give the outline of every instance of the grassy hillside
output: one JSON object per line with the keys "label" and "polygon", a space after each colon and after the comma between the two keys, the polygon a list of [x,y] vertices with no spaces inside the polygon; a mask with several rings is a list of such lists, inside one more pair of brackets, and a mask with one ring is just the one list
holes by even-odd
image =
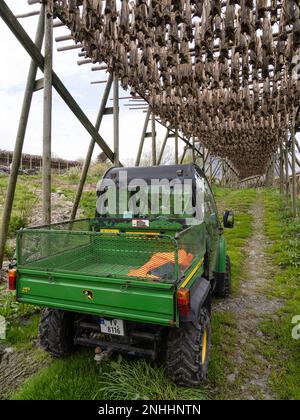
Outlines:
{"label": "grassy hillside", "polygon": [[[228,382],[228,372],[234,369],[235,363],[232,359],[232,349],[238,343],[237,328],[237,315],[229,310],[224,312],[213,311],[213,339],[212,356],[208,381],[199,389],[178,388],[167,379],[164,367],[139,359],[115,356],[110,361],[97,365],[93,359],[94,354],[92,350],[81,349],[68,360],[54,360],[49,357],[36,345],[39,308],[15,303],[13,294],[1,292],[0,297],[0,315],[4,315],[10,322],[5,346],[13,346],[18,354],[28,353],[39,367],[27,380],[5,396],[14,399],[168,399],[199,399],[230,398],[231,392],[235,392],[235,386]],[[286,304],[278,315],[278,323],[266,318],[261,327],[270,338],[268,344],[263,346],[261,350],[270,361],[272,372],[272,379],[270,385],[277,396],[281,398],[299,398],[299,365],[299,342],[290,342],[292,314],[300,314],[299,279],[299,222],[295,222],[290,219],[278,197],[277,193],[272,190],[263,190],[265,231],[272,242],[269,252],[275,266],[279,267],[272,282],[272,287],[267,286],[264,293],[284,297]],[[216,187],[215,192],[220,212],[227,208],[234,209],[236,221],[235,229],[226,230],[225,235],[228,242],[228,252],[232,261],[233,287],[233,297],[238,296],[243,272],[245,259],[249,253],[247,243],[253,232],[253,206],[257,199],[257,190],[238,190]],[[78,179],[78,173],[76,178],[68,179],[56,179],[55,188],[61,188],[68,200],[72,200],[76,183]],[[94,210],[94,192],[90,189],[84,196],[81,204],[87,216]],[[37,180],[32,178],[30,187],[20,184],[18,194],[22,194],[23,188],[32,193],[32,187]],[[244,366],[245,372],[252,367]],[[287,363],[282,363],[282,356]]]}

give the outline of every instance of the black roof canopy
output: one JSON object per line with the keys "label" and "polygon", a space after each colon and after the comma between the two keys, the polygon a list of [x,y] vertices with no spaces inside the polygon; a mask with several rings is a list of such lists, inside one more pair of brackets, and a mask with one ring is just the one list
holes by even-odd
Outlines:
{"label": "black roof canopy", "polygon": [[199,175],[205,178],[203,171],[195,164],[186,164],[184,165],[173,165],[161,166],[139,167],[131,167],[127,168],[123,167],[119,168],[112,168],[108,170],[104,176],[104,179],[110,179],[118,183],[119,181],[121,171],[122,173],[126,172],[127,176],[127,183],[135,179],[140,179],[145,180],[149,185],[152,180],[159,179],[157,180],[167,179],[169,180],[178,179],[182,180],[187,179],[194,179],[196,170],[199,174]]}

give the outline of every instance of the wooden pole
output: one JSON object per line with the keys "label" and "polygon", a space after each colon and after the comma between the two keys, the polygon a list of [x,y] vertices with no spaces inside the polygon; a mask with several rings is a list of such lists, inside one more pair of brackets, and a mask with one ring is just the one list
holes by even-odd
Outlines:
{"label": "wooden pole", "polygon": [[[23,147],[27,126],[29,115],[34,89],[38,66],[33,58],[29,68],[25,90],[21,113],[18,128],[14,150],[11,166],[10,175],[3,212],[1,224],[0,243],[0,267],[2,267],[6,240],[7,238],[9,223],[11,215],[16,186],[21,159]],[[36,32],[35,43],[36,48],[40,51],[42,46],[44,34],[44,5],[42,4]]]}
{"label": "wooden pole", "polygon": [[119,157],[119,83],[118,78],[115,74],[114,76],[113,83],[113,110],[114,132],[114,164],[117,168],[118,167],[120,166]]}
{"label": "wooden pole", "polygon": [[289,204],[289,168],[288,143],[288,133],[286,134],[285,151],[285,157],[284,155],[285,161],[285,190],[286,206],[290,205]]}
{"label": "wooden pole", "polygon": [[156,130],[155,119],[155,115],[156,114],[152,113],[152,121],[151,119],[152,125],[152,131],[151,129],[152,137],[152,165],[155,166],[156,166],[157,162],[156,143]]}
{"label": "wooden pole", "polygon": [[283,150],[283,146],[281,142],[280,147],[280,192],[282,196],[284,193],[284,163]]}
{"label": "wooden pole", "polygon": [[188,149],[187,145],[186,147],[185,145],[184,149],[180,162],[182,164],[183,164],[186,154],[186,153]]}
{"label": "wooden pole", "polygon": [[217,174],[221,166],[222,162],[219,161],[216,166],[214,171],[213,172],[213,176],[214,178]]}
{"label": "wooden pole", "polygon": [[192,150],[192,160],[195,165],[196,160],[195,145],[195,138],[193,135],[192,142],[192,147],[193,145]]}
{"label": "wooden pole", "polygon": [[[86,181],[88,171],[94,150],[95,142],[94,138],[91,138],[87,154],[82,168],[81,175],[73,206],[71,214],[71,220],[74,220],[76,218],[76,214],[78,209],[81,198],[84,185]],[[95,125],[95,130],[99,131],[107,102],[113,81],[113,76],[114,75],[110,74],[104,92],[100,106],[99,111]]]}
{"label": "wooden pole", "polygon": [[157,164],[160,165],[162,161],[163,156],[166,146],[169,136],[170,132],[168,128],[167,131],[161,147]]}
{"label": "wooden pole", "polygon": [[293,217],[296,218],[297,216],[297,195],[296,174],[296,149],[295,128],[295,120],[293,120],[292,125],[291,131],[292,151],[292,209]]}
{"label": "wooden pole", "polygon": [[[114,160],[114,153],[107,144],[99,133],[95,130],[94,126],[88,118],[54,71],[52,72],[53,86],[57,92],[80,122],[92,137],[94,137],[96,142],[106,155],[113,163]],[[42,54],[34,44],[31,39],[15,17],[7,5],[2,1],[0,1],[0,16],[24,48],[42,71],[44,71],[45,60]]]}
{"label": "wooden pole", "polygon": [[43,211],[43,224],[46,225],[51,223],[51,147],[52,125],[52,76],[53,54],[53,16],[49,14],[50,3],[45,8],[45,47],[44,76],[44,85],[43,108],[43,173],[42,177],[43,193],[42,199],[43,203],[42,205]]}
{"label": "wooden pole", "polygon": [[145,136],[147,131],[149,120],[151,115],[151,111],[150,107],[149,107],[146,115],[142,133],[140,141],[136,159],[135,166],[139,166],[140,164],[142,154],[145,140]]}
{"label": "wooden pole", "polygon": [[175,164],[177,165],[179,162],[179,156],[178,145],[179,147],[178,140],[178,129],[176,129],[175,136]]}

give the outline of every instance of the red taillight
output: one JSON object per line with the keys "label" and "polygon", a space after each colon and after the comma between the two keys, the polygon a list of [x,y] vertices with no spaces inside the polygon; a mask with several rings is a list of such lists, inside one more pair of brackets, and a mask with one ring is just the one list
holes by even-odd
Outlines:
{"label": "red taillight", "polygon": [[16,269],[12,269],[8,271],[8,289],[12,291],[16,290],[16,283],[17,275],[17,271]]}
{"label": "red taillight", "polygon": [[186,317],[189,315],[190,309],[190,293],[189,289],[186,289],[182,288],[177,291],[177,299],[179,314],[182,316]]}

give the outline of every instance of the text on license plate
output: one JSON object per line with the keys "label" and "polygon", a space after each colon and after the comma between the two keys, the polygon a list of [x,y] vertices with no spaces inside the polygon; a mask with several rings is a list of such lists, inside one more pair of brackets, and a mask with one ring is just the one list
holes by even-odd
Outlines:
{"label": "text on license plate", "polygon": [[101,318],[100,320],[100,324],[101,332],[103,333],[116,335],[120,336],[124,336],[124,329],[123,320],[116,319],[110,320],[105,319]]}

